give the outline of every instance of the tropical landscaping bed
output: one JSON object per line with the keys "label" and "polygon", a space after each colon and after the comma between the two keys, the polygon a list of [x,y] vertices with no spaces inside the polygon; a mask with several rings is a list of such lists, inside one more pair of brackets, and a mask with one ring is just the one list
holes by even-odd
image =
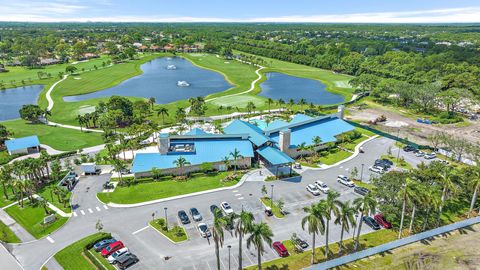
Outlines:
{"label": "tropical landscaping bed", "polygon": [[32,204],[26,201],[23,209],[18,203],[5,209],[8,215],[10,216],[33,236],[38,239],[43,237],[56,230],[62,226],[63,224],[67,222],[68,218],[62,217],[56,214],[55,215],[55,221],[45,225],[43,224],[44,218],[47,216],[44,208],[39,206],[38,204]]}
{"label": "tropical landscaping bed", "polygon": [[129,186],[117,186],[113,192],[103,193],[98,193],[97,198],[104,203],[132,204],[181,195],[235,185],[240,180],[242,173],[237,172],[238,175],[234,178],[228,181],[222,181],[232,174],[229,172],[218,172],[216,173],[196,173],[185,179],[178,180],[171,176],[163,177],[155,181],[153,178],[140,179],[137,183],[133,183]]}
{"label": "tropical landscaping bed", "polygon": [[167,229],[166,223],[164,218],[158,218],[160,219],[155,219],[149,222],[149,225],[159,232],[159,233],[173,242],[177,243],[180,242],[184,241],[188,239],[188,237],[184,228],[175,223],[173,226],[170,223]]}
{"label": "tropical landscaping bed", "polygon": [[285,216],[282,210],[283,206],[283,201],[279,201],[275,202],[275,200],[272,205],[272,200],[268,197],[261,197],[261,201],[265,207],[270,207],[272,210],[273,215],[278,218],[282,218]]}

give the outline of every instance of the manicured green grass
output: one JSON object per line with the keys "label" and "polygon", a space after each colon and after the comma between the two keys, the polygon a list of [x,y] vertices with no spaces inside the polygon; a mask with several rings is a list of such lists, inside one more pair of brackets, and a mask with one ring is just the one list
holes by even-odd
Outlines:
{"label": "manicured green grass", "polygon": [[272,206],[271,199],[267,197],[262,197],[261,200],[264,206],[272,207],[271,208],[273,213],[275,217],[279,218],[283,218],[284,216],[284,215],[280,210],[280,209],[275,202],[275,199]]}
{"label": "manicured green grass", "polygon": [[83,254],[84,247],[91,242],[95,242],[100,239],[101,239],[108,235],[104,233],[96,233],[80,240],[68,246],[60,251],[53,256],[61,266],[66,270],[85,270],[90,269],[94,270],[97,268],[92,265]]}
{"label": "manicured green grass", "polygon": [[186,180],[166,180],[158,182],[141,183],[126,187],[117,187],[114,192],[108,193],[98,193],[97,196],[102,202],[107,203],[112,202],[122,204],[130,204],[165,198],[180,195],[213,189],[235,185],[239,181],[231,181],[223,183],[221,180],[225,178],[231,172],[222,172],[210,175],[196,174]]}
{"label": "manicured green grass", "polygon": [[227,107],[228,106],[234,107],[245,108],[249,102],[253,102],[257,107],[261,107],[261,108],[265,107],[266,99],[255,96],[249,95],[240,95],[236,96],[231,96],[221,97],[210,102],[214,105]]}
{"label": "manicured green grass", "polygon": [[[287,240],[283,242],[290,254],[290,256],[273,260],[262,264],[263,269],[269,270],[288,269],[302,269],[310,266],[311,260],[311,250],[303,251],[305,252],[296,253],[290,240]],[[380,245],[391,241],[396,240],[396,233],[391,230],[382,230],[363,235],[360,236],[360,250]],[[317,263],[325,261],[325,247],[316,247],[315,260]],[[334,243],[329,245],[330,253],[329,260],[340,256],[339,251],[339,243]],[[349,253],[354,251],[354,245],[352,239],[345,239],[344,244]],[[250,266],[245,269],[252,270],[257,269],[256,266]]]}
{"label": "manicured green grass", "polygon": [[328,155],[321,157],[319,159],[320,162],[327,165],[331,165],[336,163],[349,157],[353,154],[352,153],[344,151],[345,150],[338,150],[333,153],[329,153]]}
{"label": "manicured green grass", "polygon": [[103,265],[104,269],[111,270],[117,270],[117,268],[116,268],[105,259],[100,253],[101,252],[96,252],[95,250],[91,249],[89,250],[87,250],[95,259]]}
{"label": "manicured green grass", "polygon": [[11,155],[9,155],[7,150],[3,150],[1,151],[0,152],[0,165],[6,164],[12,160],[22,155],[19,154]]}
{"label": "manicured green grass", "polygon": [[6,87],[12,87],[11,81],[14,80],[16,86],[22,86],[21,81],[24,80],[28,84],[46,84],[43,83],[52,79],[39,79],[37,73],[40,72],[51,73],[52,77],[54,80],[58,78],[58,72],[65,72],[65,68],[70,65],[75,66],[81,72],[82,68],[86,70],[93,69],[96,64],[98,68],[102,66],[102,62],[106,61],[110,58],[107,56],[102,56],[102,57],[94,59],[89,60],[85,62],[80,62],[76,64],[69,63],[63,64],[50,65],[40,68],[31,69],[24,67],[13,67],[7,66],[8,72],[4,73],[0,73],[0,81],[4,81]]}
{"label": "manicured green grass", "polygon": [[372,190],[376,187],[374,185],[359,181],[355,180],[353,180],[354,184],[357,186],[366,188],[370,190]]}
{"label": "manicured green grass", "polygon": [[37,192],[37,194],[66,213],[70,213],[71,211],[70,199],[71,193],[69,192],[66,198],[67,203],[65,205],[58,200],[58,196],[56,196],[53,192],[54,187],[57,186],[57,182],[53,182],[43,187],[42,188],[42,189]]}
{"label": "manicured green grass", "polygon": [[5,209],[5,211],[33,236],[38,239],[49,234],[62,226],[68,219],[57,215],[56,221],[47,225],[42,225],[45,216],[45,212],[43,208],[31,205],[26,201],[23,209],[17,204]]}
{"label": "manicured green grass", "polygon": [[[334,73],[331,71],[303,65],[287,62],[265,57],[259,57],[265,59],[267,68],[261,71],[262,73],[273,72],[278,72],[294,76],[318,80],[325,84],[327,86],[327,90],[333,93],[340,94],[345,97],[345,101],[348,101],[352,99],[354,89],[349,86],[348,82],[354,77],[347,75]],[[249,53],[242,53],[247,55]]]}
{"label": "manicured green grass", "polygon": [[10,188],[7,188],[8,199],[5,198],[5,194],[2,186],[0,186],[0,207],[3,207],[12,203],[16,200],[12,191]]}
{"label": "manicured green grass", "polygon": [[342,142],[341,147],[351,151],[354,151],[356,146],[360,143],[370,138],[369,137],[363,136],[362,136],[350,142],[343,143]]}
{"label": "manicured green grass", "polygon": [[59,127],[50,126],[42,124],[30,124],[23,120],[14,120],[1,123],[6,126],[9,130],[13,131],[15,138],[36,135],[37,135],[41,144],[46,144],[57,150],[66,151],[70,151],[103,144],[103,141],[100,133],[92,132],[82,132],[77,130]]}
{"label": "manicured green grass", "polygon": [[162,219],[156,219],[149,222],[150,227],[151,226],[160,232],[164,236],[168,238],[172,241],[176,243],[184,241],[188,239],[185,229],[183,227],[176,225],[172,226],[170,223],[168,231],[163,229],[165,228],[159,224],[162,222],[165,223],[165,219],[161,218]]}
{"label": "manicured green grass", "polygon": [[11,229],[2,222],[0,220],[0,241],[2,241],[8,243],[20,243],[21,241],[14,233]]}

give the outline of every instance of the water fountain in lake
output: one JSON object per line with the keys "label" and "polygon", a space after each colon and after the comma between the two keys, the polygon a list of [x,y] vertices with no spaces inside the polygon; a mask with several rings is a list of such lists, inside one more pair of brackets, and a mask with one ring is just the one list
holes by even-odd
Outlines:
{"label": "water fountain in lake", "polygon": [[191,85],[187,82],[185,81],[177,81],[177,86],[183,87],[187,87]]}

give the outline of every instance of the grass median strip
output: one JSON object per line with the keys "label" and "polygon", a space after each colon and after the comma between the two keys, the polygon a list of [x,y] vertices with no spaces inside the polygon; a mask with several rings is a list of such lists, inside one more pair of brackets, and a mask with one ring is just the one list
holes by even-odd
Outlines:
{"label": "grass median strip", "polygon": [[175,243],[179,243],[180,242],[185,241],[189,238],[188,237],[184,228],[176,224],[167,229],[165,225],[165,219],[161,218],[160,219],[156,219],[149,222],[149,225],[155,229],[161,234],[166,237],[170,240]]}
{"label": "grass median strip", "polygon": [[284,215],[281,210],[279,206],[278,208],[278,201],[277,204],[274,200],[273,205],[271,199],[267,197],[262,197],[261,200],[265,207],[271,207],[272,211],[274,216],[278,218],[283,218],[284,216]]}
{"label": "grass median strip", "polygon": [[0,241],[2,241],[8,243],[20,243],[21,241],[10,228],[0,221]]}

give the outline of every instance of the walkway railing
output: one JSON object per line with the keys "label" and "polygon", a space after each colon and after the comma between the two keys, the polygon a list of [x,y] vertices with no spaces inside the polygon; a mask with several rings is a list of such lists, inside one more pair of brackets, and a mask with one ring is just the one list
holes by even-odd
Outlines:
{"label": "walkway railing", "polygon": [[328,269],[340,266],[349,263],[387,251],[393,249],[416,242],[438,235],[446,233],[455,230],[470,226],[475,224],[480,223],[480,216],[455,223],[444,226],[424,232],[407,237],[381,245],[358,252],[335,259],[328,261],[306,268],[312,270],[319,270]]}

